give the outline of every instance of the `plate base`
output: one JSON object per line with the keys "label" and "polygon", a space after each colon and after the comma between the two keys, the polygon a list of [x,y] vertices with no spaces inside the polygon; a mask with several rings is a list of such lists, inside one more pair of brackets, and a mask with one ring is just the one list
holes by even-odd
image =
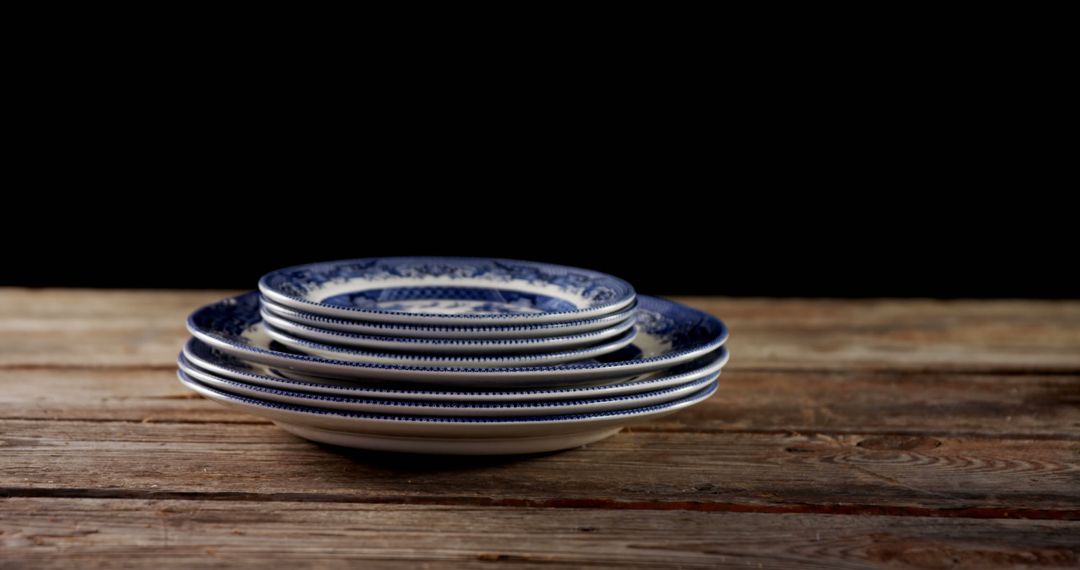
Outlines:
{"label": "plate base", "polygon": [[467,455],[499,455],[537,453],[569,449],[604,439],[620,432],[621,427],[608,427],[575,433],[533,437],[497,438],[436,438],[393,436],[344,432],[274,421],[281,428],[304,439],[339,446],[380,451],[432,454]]}

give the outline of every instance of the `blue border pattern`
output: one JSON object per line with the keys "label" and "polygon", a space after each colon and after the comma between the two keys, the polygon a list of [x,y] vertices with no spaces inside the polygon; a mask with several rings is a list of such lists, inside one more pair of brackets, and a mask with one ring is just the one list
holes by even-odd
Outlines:
{"label": "blue border pattern", "polygon": [[444,257],[391,257],[333,261],[301,265],[277,270],[266,274],[259,281],[260,290],[270,291],[309,306],[347,310],[358,315],[400,315],[406,313],[320,302],[310,300],[309,295],[326,284],[356,279],[370,280],[374,284],[391,279],[419,279],[435,277],[449,279],[482,279],[497,284],[507,284],[516,281],[555,287],[564,292],[588,300],[588,307],[568,310],[561,304],[536,307],[540,311],[525,313],[516,312],[473,314],[407,313],[411,317],[425,319],[457,318],[491,320],[535,317],[539,315],[564,315],[571,317],[577,313],[593,313],[607,307],[627,302],[635,296],[634,288],[627,282],[612,276],[591,270],[534,262],[507,259]]}

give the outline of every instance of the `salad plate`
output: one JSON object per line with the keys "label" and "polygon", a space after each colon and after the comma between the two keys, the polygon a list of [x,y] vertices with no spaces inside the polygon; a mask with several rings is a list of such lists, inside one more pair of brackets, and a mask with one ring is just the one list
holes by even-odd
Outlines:
{"label": "salad plate", "polygon": [[635,303],[615,313],[592,319],[554,323],[546,323],[527,325],[493,326],[432,326],[383,323],[329,318],[283,306],[263,297],[262,308],[264,312],[296,324],[326,330],[365,335],[410,338],[426,338],[443,340],[462,339],[471,340],[543,338],[578,335],[610,328],[631,319],[634,313]]}
{"label": "salad plate", "polygon": [[[266,334],[275,341],[291,349],[306,354],[355,362],[413,366],[432,366],[458,368],[486,368],[532,366],[549,366],[598,358],[621,349],[632,343],[638,332],[631,322],[621,330],[615,338],[589,346],[553,352],[517,351],[500,352],[495,354],[457,355],[469,347],[458,341],[448,343],[456,346],[459,350],[450,354],[433,351],[432,355],[424,352],[418,354],[412,351],[422,351],[432,343],[403,343],[413,347],[410,352],[400,350],[394,353],[366,351],[346,346],[326,344],[301,338],[281,330],[264,320],[263,324]],[[387,344],[397,343],[396,339],[376,339]],[[356,340],[356,336],[351,338],[342,340]]]}
{"label": "salad plate", "polygon": [[[324,343],[342,347],[366,350],[395,351],[410,353],[483,355],[488,354],[522,354],[540,352],[566,351],[579,348],[595,346],[620,338],[633,329],[634,319],[630,318],[608,328],[593,332],[557,337],[513,339],[431,339],[365,335],[326,330],[294,323],[271,313],[264,308],[260,311],[263,322],[276,330],[296,338],[314,343]],[[612,352],[630,342],[623,343],[611,343],[603,353]],[[291,346],[288,341],[278,340],[284,344]],[[300,351],[307,352],[304,348],[297,346]]]}
{"label": "salad plate", "polygon": [[383,414],[400,414],[424,416],[474,416],[479,417],[532,416],[576,414],[616,410],[660,404],[686,396],[703,388],[720,376],[718,371],[689,382],[666,388],[626,395],[587,399],[526,402],[458,402],[340,397],[302,391],[274,389],[229,379],[199,369],[185,360],[182,354],[178,361],[178,368],[189,378],[232,394],[282,403],[326,409]]}
{"label": "salad plate", "polygon": [[350,381],[312,377],[293,378],[264,364],[245,361],[192,338],[184,346],[182,357],[188,364],[221,378],[277,390],[294,391],[358,399],[393,399],[415,401],[475,403],[511,403],[608,398],[658,390],[693,382],[719,372],[727,362],[730,353],[722,346],[709,354],[659,375],[645,375],[627,382],[607,385],[523,390],[477,391],[422,389],[403,387],[383,387],[360,384]]}
{"label": "salad plate", "polygon": [[718,383],[714,380],[692,394],[665,403],[627,409],[577,414],[538,416],[475,417],[374,414],[295,405],[230,393],[190,378],[181,370],[177,375],[186,387],[211,400],[270,420],[285,430],[303,438],[333,445],[388,451],[448,454],[504,454],[545,452],[581,446],[613,435],[629,424],[666,415],[703,401],[716,391]]}
{"label": "salad plate", "polygon": [[636,296],[634,289],[625,281],[596,271],[541,263],[502,259],[443,257],[393,257],[346,260],[300,265],[271,272],[260,278],[259,289],[264,297],[279,305],[331,318],[414,325],[436,325],[498,326],[564,322],[591,319],[617,312],[632,305]]}
{"label": "salad plate", "polygon": [[193,336],[213,347],[246,360],[320,376],[439,385],[486,387],[517,387],[612,383],[642,374],[666,369],[691,361],[716,349],[726,341],[728,333],[723,323],[710,315],[674,302],[647,296],[639,296],[636,312],[636,336],[631,345],[606,356],[601,360],[555,366],[529,366],[460,368],[441,366],[418,366],[349,361],[339,357],[329,358],[292,352],[273,342],[259,315],[259,293],[248,293],[205,306],[190,315],[187,325]]}

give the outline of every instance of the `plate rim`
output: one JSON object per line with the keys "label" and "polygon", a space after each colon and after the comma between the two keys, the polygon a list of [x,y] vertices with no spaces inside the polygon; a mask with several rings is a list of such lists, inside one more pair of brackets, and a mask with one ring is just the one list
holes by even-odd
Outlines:
{"label": "plate rim", "polygon": [[[721,369],[686,382],[654,390],[597,398],[583,399],[488,402],[462,402],[450,400],[415,400],[344,397],[300,392],[271,388],[222,377],[210,371],[200,369],[193,363],[187,362],[182,352],[177,359],[178,369],[189,375],[193,372],[213,377],[216,381],[250,390],[318,402],[326,402],[344,404],[362,404],[381,405],[392,407],[450,410],[454,409],[469,410],[507,410],[516,409],[525,411],[536,408],[551,408],[592,405],[639,400],[685,390],[690,387],[703,388],[708,384],[717,380],[723,374]],[[320,407],[317,403],[309,407]],[[197,377],[196,381],[206,383]],[[421,411],[414,415],[424,415]]]}
{"label": "plate rim", "polygon": [[489,398],[506,396],[525,397],[556,395],[567,395],[575,393],[606,391],[616,392],[664,382],[678,382],[684,377],[712,373],[714,368],[719,371],[730,361],[730,353],[726,346],[721,346],[711,353],[702,356],[702,358],[714,353],[719,353],[718,357],[704,366],[676,374],[645,379],[636,381],[596,386],[574,386],[539,388],[491,390],[464,390],[424,388],[420,389],[380,387],[376,386],[319,384],[286,377],[271,376],[228,367],[222,364],[211,362],[194,353],[196,343],[201,343],[212,351],[216,348],[196,338],[190,336],[181,353],[195,366],[220,375],[214,368],[218,368],[244,377],[314,389],[327,389],[327,393],[340,391],[344,393],[359,392],[382,394],[408,395],[413,398],[422,397],[445,397],[466,396],[476,398]]}
{"label": "plate rim", "polygon": [[[633,317],[638,303],[636,296],[632,304],[615,312],[587,319],[561,322],[500,325],[481,325],[477,326],[459,325],[435,325],[379,322],[330,317],[283,305],[261,296],[261,306],[272,313],[276,311],[286,312],[317,323],[328,325],[367,327],[373,329],[383,329],[402,332],[387,333],[388,336],[408,337],[410,333],[424,333],[429,336],[416,336],[411,338],[464,338],[468,335],[497,333],[508,338],[515,334],[542,332],[557,332],[561,329],[599,325],[613,326]],[[276,313],[281,318],[292,320],[293,316]],[[462,335],[457,337],[438,337],[437,334]],[[504,338],[503,336],[488,336],[483,338],[489,339]],[[528,338],[546,338],[543,334]],[[329,329],[344,332],[355,332],[339,329]],[[316,326],[309,323],[302,323],[308,326]]]}
{"label": "plate rim", "polygon": [[[268,322],[272,327],[282,329],[279,325],[269,321],[267,318],[283,321],[290,326],[314,333],[347,339],[377,342],[390,342],[421,347],[426,345],[482,348],[497,346],[501,347],[518,345],[535,346],[573,341],[585,341],[603,336],[603,341],[611,337],[616,329],[620,334],[633,327],[636,321],[636,316],[632,314],[608,327],[582,333],[546,337],[511,337],[483,339],[469,338],[440,338],[406,337],[387,335],[371,335],[320,328],[305,324],[295,322],[276,314],[261,305],[260,312],[263,322]],[[291,335],[300,336],[288,330],[283,330]]]}
{"label": "plate rim", "polygon": [[[331,316],[383,322],[422,324],[488,324],[561,322],[600,316],[617,311],[633,302],[637,293],[629,282],[609,274],[589,269],[534,261],[492,257],[446,256],[388,256],[333,260],[301,264],[273,270],[260,277],[257,287],[261,293],[279,304]],[[609,302],[568,311],[547,311],[536,313],[509,313],[470,315],[427,313],[411,313],[396,311],[385,311],[327,304],[290,295],[274,289],[271,280],[284,273],[322,265],[365,263],[379,260],[398,262],[430,260],[434,262],[475,262],[520,264],[550,270],[579,272],[594,278],[610,279],[616,285],[622,288],[621,297]]]}
{"label": "plate rim", "polygon": [[632,419],[655,412],[665,411],[674,407],[683,407],[701,402],[715,394],[719,386],[719,378],[715,378],[703,388],[679,399],[643,407],[573,414],[534,416],[422,416],[383,414],[356,412],[286,404],[237,395],[208,386],[196,380],[188,378],[181,370],[177,369],[177,376],[183,384],[191,389],[190,385],[195,384],[203,389],[248,406],[269,408],[307,416],[335,416],[348,419],[376,421],[388,424],[415,424],[420,425],[443,424],[490,424],[519,426],[584,423],[621,417]]}
{"label": "plate rim", "polygon": [[[614,338],[595,345],[558,351],[517,354],[501,354],[470,356],[464,356],[452,354],[438,355],[397,354],[384,352],[360,350],[307,340],[263,322],[262,326],[267,333],[278,342],[287,346],[301,350],[288,344],[293,343],[310,349],[343,354],[353,357],[380,358],[389,360],[442,362],[495,363],[506,361],[536,361],[525,366],[531,367],[586,360],[615,352],[633,343],[638,333],[636,328],[632,326]],[[429,366],[424,364],[394,364],[398,366]],[[274,335],[289,339],[284,343]],[[461,367],[448,365],[436,365],[451,368]]]}
{"label": "plate rim", "polygon": [[730,332],[722,320],[700,310],[658,297],[640,296],[644,300],[653,299],[681,307],[715,321],[720,330],[716,338],[709,342],[695,347],[631,361],[587,364],[567,364],[556,367],[457,368],[408,366],[345,361],[274,351],[235,342],[227,338],[205,332],[195,325],[194,318],[197,314],[219,304],[233,302],[245,296],[259,294],[255,292],[248,292],[211,303],[199,308],[188,317],[186,323],[190,333],[204,342],[225,351],[269,364],[277,364],[287,368],[298,363],[320,368],[319,372],[345,374],[344,378],[355,378],[358,371],[367,372],[383,378],[422,376],[428,378],[454,379],[468,381],[473,379],[486,381],[495,378],[526,380],[532,378],[592,378],[616,375],[622,373],[639,373],[681,363],[705,354],[726,343]]}

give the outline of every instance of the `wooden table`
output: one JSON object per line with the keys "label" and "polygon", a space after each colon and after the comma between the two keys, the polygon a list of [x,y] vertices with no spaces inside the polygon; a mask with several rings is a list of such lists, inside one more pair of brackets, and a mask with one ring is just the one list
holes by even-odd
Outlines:
{"label": "wooden table", "polygon": [[191,567],[243,561],[269,568],[323,566],[487,567],[495,563],[525,567],[969,568],[1080,567],[1080,302],[707,299],[682,299],[726,319],[731,329],[731,358],[716,396],[698,407],[632,429],[586,448],[540,456],[493,458],[439,458],[346,451],[308,443],[261,420],[192,396],[175,381],[173,361],[185,337],[184,315],[227,292],[141,292],[1,289],[0,305],[0,568]]}

